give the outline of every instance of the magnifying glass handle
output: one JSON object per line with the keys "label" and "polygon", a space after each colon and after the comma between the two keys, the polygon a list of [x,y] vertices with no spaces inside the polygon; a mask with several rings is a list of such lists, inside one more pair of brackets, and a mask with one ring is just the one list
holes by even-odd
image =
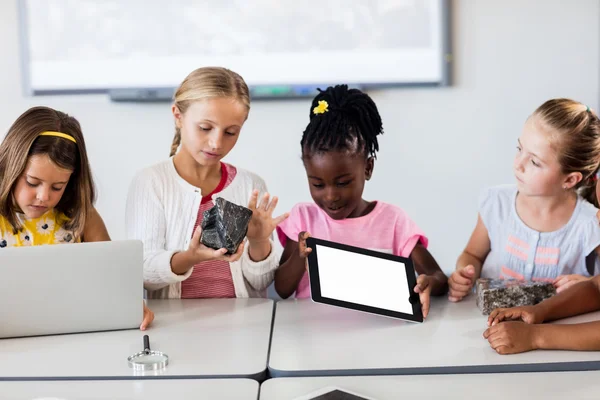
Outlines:
{"label": "magnifying glass handle", "polygon": [[147,353],[151,352],[150,351],[149,337],[148,335],[144,335],[143,337],[144,347],[144,351]]}

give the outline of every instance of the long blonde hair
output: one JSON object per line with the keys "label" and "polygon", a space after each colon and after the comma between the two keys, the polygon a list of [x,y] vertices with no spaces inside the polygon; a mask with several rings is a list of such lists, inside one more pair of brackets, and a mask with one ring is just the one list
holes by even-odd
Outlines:
{"label": "long blonde hair", "polygon": [[[243,78],[238,74],[228,69],[220,67],[202,67],[191,72],[182,82],[175,93],[174,98],[174,104],[183,115],[192,102],[212,98],[217,98],[228,97],[236,99],[246,106],[249,112],[250,106],[250,99],[249,90]],[[180,129],[176,127],[175,133],[170,152],[170,156],[175,155],[181,142],[181,136]]]}
{"label": "long blonde hair", "polygon": [[[29,157],[42,154],[47,155],[54,164],[61,168],[72,170],[72,174],[61,198],[55,209],[70,218],[64,225],[65,229],[72,230],[77,237],[82,237],[85,222],[92,209],[96,194],[83,136],[79,122],[74,118],[62,112],[46,107],[33,107],[26,111],[13,123],[0,146],[0,213],[11,225],[15,234],[22,228],[16,213],[21,212],[14,200],[13,192],[18,180],[25,170]],[[44,131],[58,131],[72,136],[76,142],[53,136],[39,136]]]}
{"label": "long blonde hair", "polygon": [[581,173],[582,179],[575,187],[579,194],[597,207],[598,203],[595,192],[596,178],[600,165],[600,121],[597,115],[585,105],[571,99],[559,98],[546,101],[532,114],[539,118],[543,125],[549,128],[553,134],[551,142],[557,153],[559,163],[564,174],[575,172]]}

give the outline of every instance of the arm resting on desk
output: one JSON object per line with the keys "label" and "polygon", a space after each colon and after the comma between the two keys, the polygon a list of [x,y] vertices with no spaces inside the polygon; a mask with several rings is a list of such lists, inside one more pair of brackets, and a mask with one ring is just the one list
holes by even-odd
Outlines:
{"label": "arm resting on desk", "polygon": [[537,333],[535,334],[536,348],[541,349],[568,350],[581,350],[596,351],[600,350],[600,321],[593,321],[593,322],[574,324],[556,325],[552,324],[542,325],[534,325],[537,329]]}
{"label": "arm resting on desk", "polygon": [[546,322],[587,313],[600,310],[600,276],[597,276],[590,280],[581,282],[570,287],[563,292],[552,297],[540,303],[534,307],[540,314],[542,320]]}

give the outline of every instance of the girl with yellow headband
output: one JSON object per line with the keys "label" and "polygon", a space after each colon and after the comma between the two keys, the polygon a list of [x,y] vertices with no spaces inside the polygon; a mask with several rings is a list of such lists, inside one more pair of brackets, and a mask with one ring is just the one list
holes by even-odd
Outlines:
{"label": "girl with yellow headband", "polygon": [[[109,241],[110,237],[102,219],[93,206],[96,194],[80,124],[76,119],[66,114],[47,107],[33,107],[21,115],[12,125],[0,146],[0,252],[5,247],[72,243],[79,242]],[[140,329],[145,329],[153,319],[153,313],[144,306],[144,319]]]}

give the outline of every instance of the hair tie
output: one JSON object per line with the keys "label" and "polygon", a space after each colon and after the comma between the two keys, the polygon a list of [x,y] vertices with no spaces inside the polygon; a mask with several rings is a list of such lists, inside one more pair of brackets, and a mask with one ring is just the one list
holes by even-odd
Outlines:
{"label": "hair tie", "polygon": [[46,132],[42,132],[39,136],[51,136],[63,138],[72,141],[73,143],[77,143],[74,137],[70,135],[61,132],[51,131],[44,131]]}
{"label": "hair tie", "polygon": [[313,108],[313,114],[317,115],[318,114],[322,114],[328,111],[328,103],[324,100],[320,100],[322,101],[318,101],[318,105],[317,106]]}

